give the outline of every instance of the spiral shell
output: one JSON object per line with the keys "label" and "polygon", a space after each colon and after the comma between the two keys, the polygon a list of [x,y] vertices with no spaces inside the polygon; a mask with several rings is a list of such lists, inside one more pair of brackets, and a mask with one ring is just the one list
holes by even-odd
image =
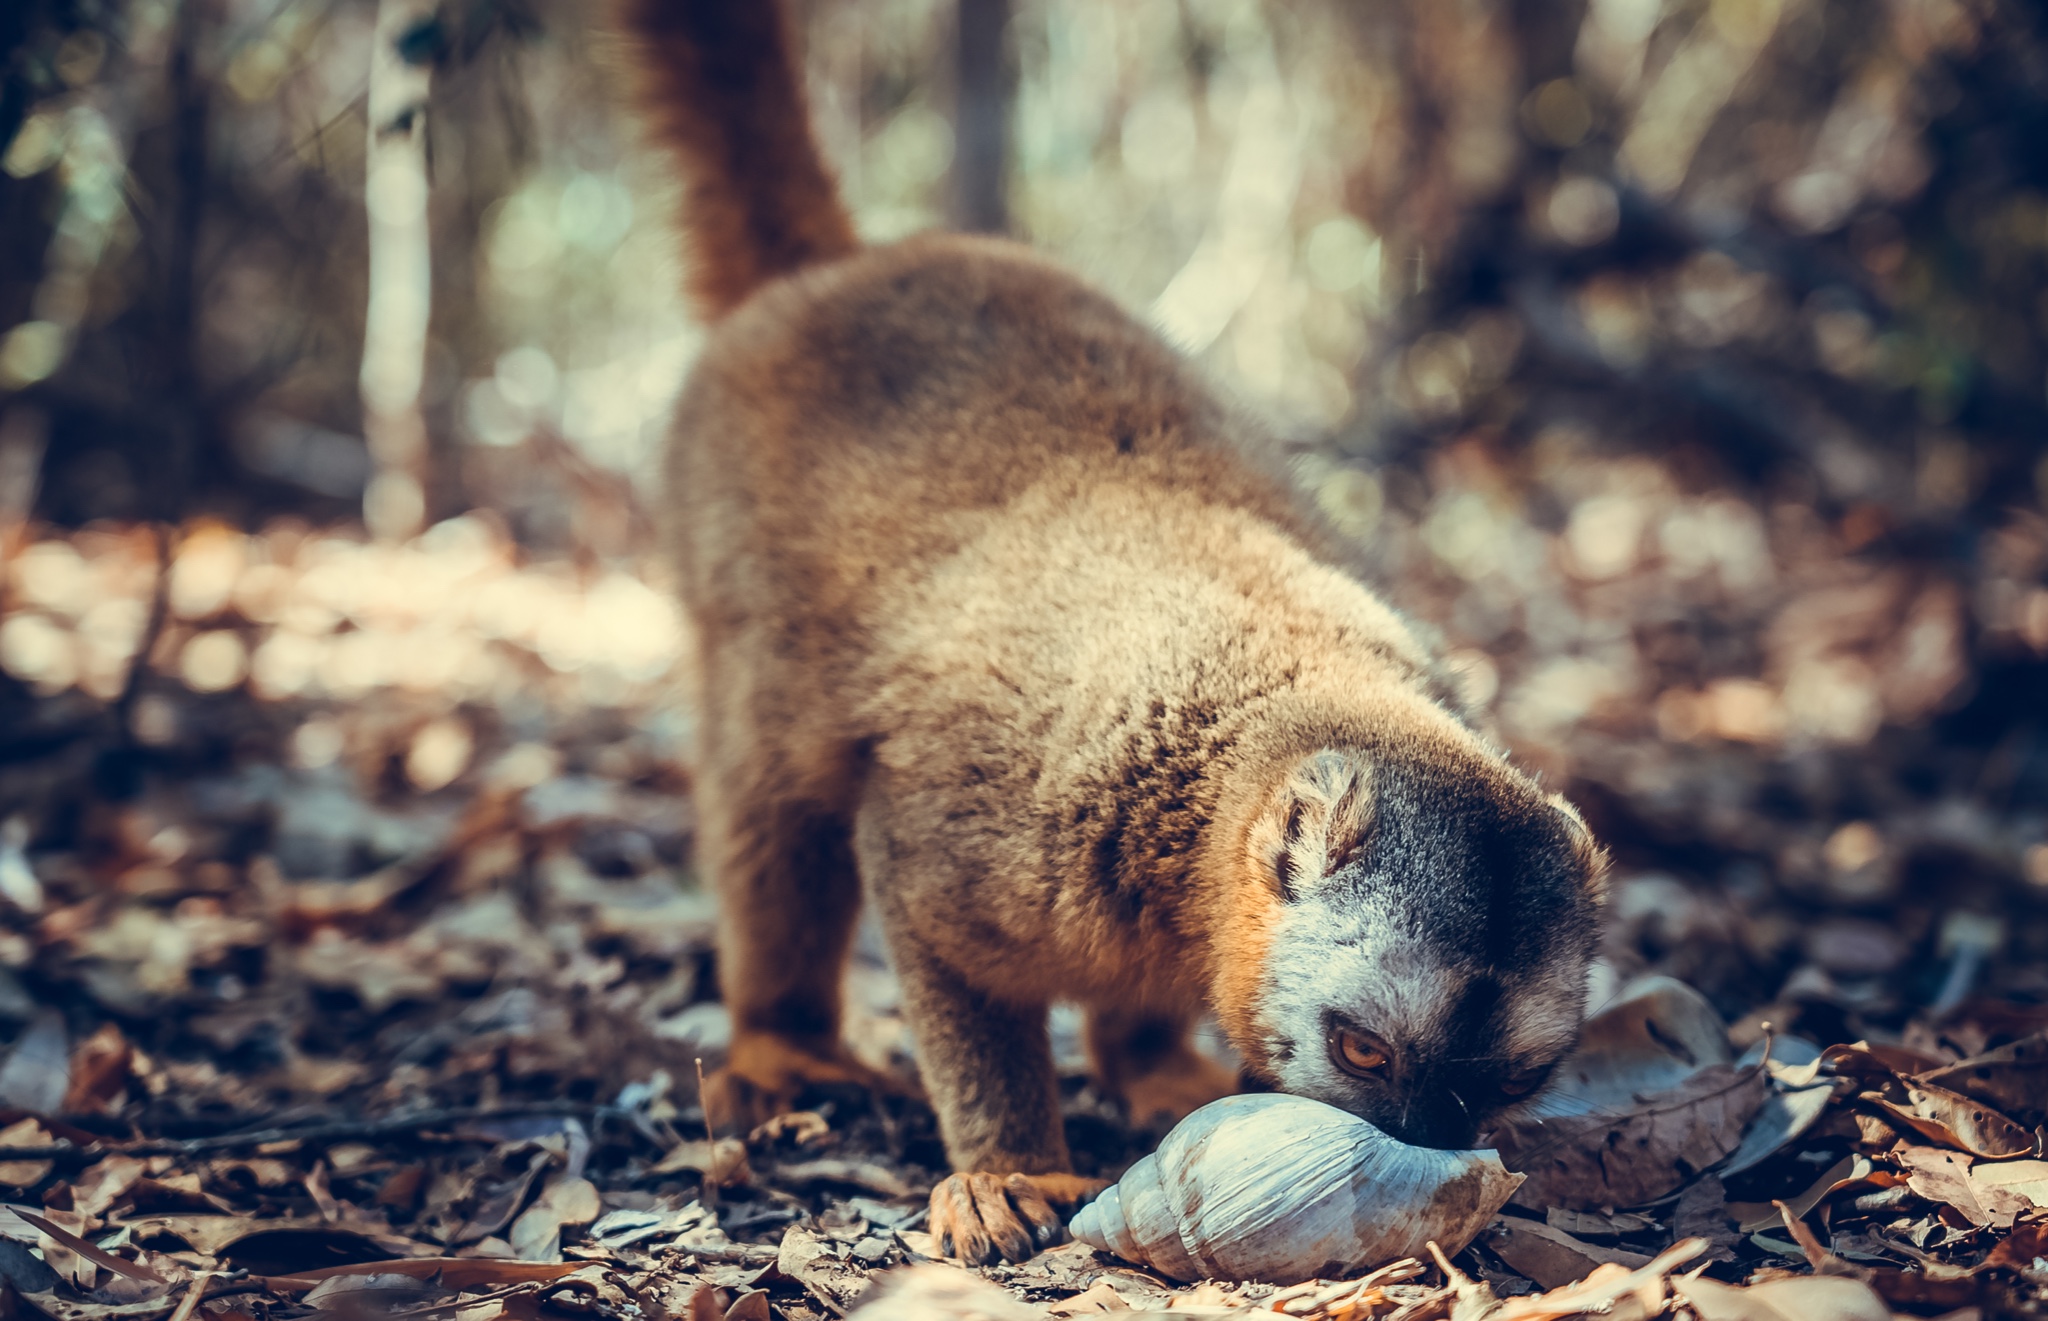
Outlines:
{"label": "spiral shell", "polygon": [[1432,1240],[1448,1254],[1462,1249],[1487,1224],[1521,1182],[1491,1151],[1445,1151],[1407,1146],[1353,1115],[1312,1099],[1278,1093],[1227,1097],[1196,1110],[1171,1131],[1156,1151],[1133,1164],[1120,1181],[1074,1217],[1070,1228],[1077,1239],[1178,1279],[1253,1279],[1282,1284],[1335,1276],[1421,1253]]}

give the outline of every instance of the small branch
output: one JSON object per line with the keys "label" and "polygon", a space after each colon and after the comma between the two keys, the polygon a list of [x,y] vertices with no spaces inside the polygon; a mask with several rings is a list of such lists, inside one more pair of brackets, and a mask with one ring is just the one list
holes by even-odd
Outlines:
{"label": "small branch", "polygon": [[324,1142],[401,1135],[455,1124],[519,1118],[556,1117],[624,1118],[631,1112],[619,1107],[589,1103],[543,1102],[516,1106],[452,1108],[374,1120],[350,1121],[304,1126],[255,1129],[198,1139],[161,1139],[81,1145],[62,1143],[39,1147],[0,1147],[0,1161],[52,1161],[85,1164],[109,1155],[151,1156],[156,1155],[188,1156],[287,1142]]}

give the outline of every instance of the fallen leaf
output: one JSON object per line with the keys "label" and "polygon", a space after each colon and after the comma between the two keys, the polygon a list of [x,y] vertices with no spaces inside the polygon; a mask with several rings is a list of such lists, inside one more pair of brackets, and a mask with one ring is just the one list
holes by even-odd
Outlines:
{"label": "fallen leaf", "polygon": [[2015,1225],[2011,1234],[1993,1248],[1982,1264],[1982,1269],[2000,1268],[2023,1272],[2048,1273],[2048,1221],[2030,1221]]}
{"label": "fallen leaf", "polygon": [[2017,1198],[2029,1204],[2027,1209],[2048,1211],[2048,1161],[2036,1159],[2003,1161],[1978,1160],[1971,1163],[1968,1176],[1973,1189],[1988,1207],[1992,1200],[2005,1196]]}
{"label": "fallen leaf", "polygon": [[1633,1212],[1609,1212],[1552,1207],[1546,1210],[1545,1220],[1551,1227],[1576,1237],[1613,1237],[1638,1233],[1655,1227],[1656,1221],[1649,1216]]}
{"label": "fallen leaf", "polygon": [[78,1300],[66,1297],[59,1291],[34,1296],[33,1306],[51,1321],[151,1321],[155,1318],[169,1316],[176,1310],[179,1300],[169,1295],[130,1303],[106,1303]]}
{"label": "fallen leaf", "polygon": [[1131,1311],[1130,1306],[1106,1279],[1100,1279],[1080,1294],[1045,1305],[1043,1309],[1047,1316],[1064,1317]]}
{"label": "fallen leaf", "polygon": [[1620,996],[1586,1020],[1578,1047],[1559,1065],[1553,1083],[1526,1109],[1530,1118],[1628,1111],[1651,1096],[1676,1088],[1706,1066],[1733,1062],[1723,1022],[1710,1003],[1694,988],[1669,977],[1652,975],[1629,985]]}
{"label": "fallen leaf", "polygon": [[832,1311],[843,1315],[847,1304],[860,1296],[868,1287],[866,1269],[843,1263],[828,1242],[800,1226],[793,1225],[784,1232],[775,1267],[782,1274],[801,1283],[811,1294]]}
{"label": "fallen leaf", "polygon": [[340,1206],[329,1190],[326,1161],[322,1160],[315,1162],[303,1181],[306,1190],[323,1220],[331,1224],[340,1219]]}
{"label": "fallen leaf", "polygon": [[886,1197],[909,1197],[918,1191],[891,1170],[875,1162],[828,1158],[805,1162],[781,1165],[774,1169],[776,1183],[802,1184],[825,1183],[852,1186]]}
{"label": "fallen leaf", "polygon": [[263,1278],[266,1286],[283,1292],[299,1292],[310,1289],[322,1281],[345,1275],[399,1274],[425,1280],[438,1280],[443,1287],[454,1290],[528,1282],[554,1282],[586,1266],[586,1262],[532,1263],[519,1261],[441,1257],[427,1257],[354,1263]]}
{"label": "fallen leaf", "polygon": [[724,1314],[724,1321],[771,1321],[771,1309],[768,1295],[765,1290],[755,1290],[740,1294]]}
{"label": "fallen leaf", "polygon": [[[33,1187],[49,1175],[54,1167],[53,1162],[46,1160],[0,1160],[0,1184],[21,1188]],[[0,1147],[44,1147],[54,1144],[54,1137],[34,1118],[25,1118],[0,1128]]]}
{"label": "fallen leaf", "polygon": [[[1716,1170],[1726,1179],[1759,1165],[1812,1129],[1833,1103],[1836,1092],[1835,1079],[1816,1077],[1822,1052],[1810,1044],[1789,1037],[1770,1040],[1771,1053],[1765,1064],[1771,1082],[1766,1100],[1746,1130],[1741,1144]],[[1806,1058],[1797,1062],[1777,1059],[1780,1048]]]}
{"label": "fallen leaf", "polygon": [[1784,1202],[1774,1202],[1781,1214],[1782,1223],[1812,1268],[1821,1275],[1852,1275],[1857,1273],[1856,1268],[1838,1256],[1814,1234],[1810,1227]]}
{"label": "fallen leaf", "polygon": [[596,1219],[603,1208],[596,1188],[586,1178],[565,1176],[556,1177],[512,1225],[508,1237],[515,1254],[524,1261],[554,1261],[560,1258],[560,1232],[563,1226],[587,1224]]}
{"label": "fallen leaf", "polygon": [[1918,1082],[1955,1091],[1997,1109],[2023,1123],[2036,1126],[2048,1121],[2048,1033],[2040,1033],[1916,1076]]}
{"label": "fallen leaf", "polygon": [[387,1258],[397,1253],[415,1255],[420,1246],[398,1236],[374,1232],[367,1227],[351,1229],[316,1221],[302,1227],[270,1227],[239,1237],[222,1248],[220,1256],[237,1266],[262,1275],[298,1275],[310,1270]]}
{"label": "fallen leaf", "polygon": [[615,1249],[626,1247],[652,1237],[680,1234],[709,1223],[714,1217],[694,1199],[683,1207],[671,1209],[620,1209],[607,1213],[591,1224],[588,1235],[605,1247]]}
{"label": "fallen leaf", "polygon": [[131,1190],[142,1177],[147,1167],[145,1160],[124,1155],[112,1155],[80,1173],[72,1182],[72,1205],[75,1210],[90,1215],[100,1215]]}
{"label": "fallen leaf", "polygon": [[1548,1224],[1513,1216],[1500,1216],[1482,1234],[1479,1241],[1520,1274],[1549,1290],[1578,1281],[1600,1266],[1612,1264],[1632,1270],[1649,1263],[1649,1255],[1588,1243]]}
{"label": "fallen leaf", "polygon": [[1840,1277],[1798,1277],[1774,1280],[1743,1288],[1700,1277],[1687,1277],[1674,1290],[1688,1302],[1700,1321],[1892,1321],[1891,1311],[1867,1283]]}
{"label": "fallen leaf", "polygon": [[0,1105],[12,1106],[47,1117],[59,1113],[70,1086],[68,1035],[62,1014],[52,1008],[41,1011],[14,1044],[4,1063],[0,1063]]}
{"label": "fallen leaf", "polygon": [[1009,1294],[966,1269],[936,1264],[923,1264],[881,1273],[854,1315],[865,1321],[989,1321],[1043,1321],[1041,1310],[1016,1301]]}
{"label": "fallen leaf", "polygon": [[76,1047],[70,1059],[68,1089],[61,1104],[62,1113],[75,1115],[102,1110],[126,1088],[133,1055],[132,1048],[116,1024],[110,1022],[103,1025]]}
{"label": "fallen leaf", "polygon": [[831,1132],[828,1121],[816,1111],[796,1111],[777,1114],[755,1128],[747,1137],[748,1144],[768,1144],[787,1136],[796,1146],[808,1146],[825,1139]]}
{"label": "fallen leaf", "polygon": [[392,1272],[335,1275],[321,1281],[300,1300],[305,1306],[322,1307],[331,1300],[344,1295],[359,1295],[377,1293],[397,1295],[414,1299],[426,1298],[444,1292],[432,1286],[422,1277]]}
{"label": "fallen leaf", "polygon": [[446,1239],[451,1245],[470,1242],[497,1234],[511,1223],[526,1203],[533,1187],[554,1156],[545,1149],[532,1152],[523,1171],[486,1196],[463,1224]]}
{"label": "fallen leaf", "polygon": [[1857,1099],[1937,1142],[1977,1155],[1996,1159],[2031,1154],[2035,1149],[2034,1134],[1981,1102],[1937,1086],[1900,1080],[1898,1090],[1904,1091],[1903,1101],[1886,1092],[1863,1092]]}
{"label": "fallen leaf", "polygon": [[1764,1069],[1715,1064],[1697,1072],[1676,1088],[1644,1099],[1629,1111],[1556,1117],[1511,1125],[1492,1135],[1504,1163],[1529,1177],[1512,1199],[1518,1205],[1544,1209],[1553,1205],[1580,1209],[1639,1206],[1674,1192],[1737,1148],[1747,1122],[1763,1104],[1767,1085]]}
{"label": "fallen leaf", "polygon": [[1727,1201],[1722,1179],[1710,1173],[1698,1180],[1683,1191],[1669,1214],[1669,1225],[1674,1238],[1699,1238],[1709,1243],[1707,1261],[1735,1260],[1733,1248],[1744,1235],[1736,1226],[1733,1212]]}
{"label": "fallen leaf", "polygon": [[1509,1299],[1485,1315],[1485,1321],[1554,1321],[1558,1318],[1618,1312],[1620,1300],[1631,1300],[1639,1310],[1632,1314],[1645,1317],[1657,1316],[1668,1293],[1669,1272],[1704,1252],[1708,1246],[1703,1240],[1685,1239],[1633,1271],[1618,1265],[1603,1265],[1579,1282],[1536,1296]]}
{"label": "fallen leaf", "polygon": [[653,1175],[691,1171],[703,1174],[707,1181],[718,1187],[738,1186],[752,1181],[753,1175],[748,1165],[745,1144],[737,1138],[685,1140],[667,1152],[647,1173]]}
{"label": "fallen leaf", "polygon": [[132,1279],[161,1284],[165,1282],[162,1276],[148,1267],[115,1256],[44,1217],[17,1207],[12,1209],[15,1215],[37,1228],[42,1234],[76,1255],[112,1272]]}
{"label": "fallen leaf", "polygon": [[10,1287],[25,1293],[39,1293],[54,1289],[58,1283],[58,1276],[47,1263],[33,1254],[27,1245],[11,1238],[0,1237],[0,1287]]}

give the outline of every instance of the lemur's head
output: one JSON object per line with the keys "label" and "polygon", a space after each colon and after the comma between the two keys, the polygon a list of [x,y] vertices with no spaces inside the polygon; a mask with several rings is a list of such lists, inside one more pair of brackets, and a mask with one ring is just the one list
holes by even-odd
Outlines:
{"label": "lemur's head", "polygon": [[1222,1023],[1253,1068],[1281,1089],[1339,1105],[1411,1144],[1467,1148],[1499,1113],[1533,1096],[1576,1040],[1584,1014],[1588,966],[1596,943],[1596,905],[1604,858],[1577,813],[1479,745],[1429,741],[1427,746],[1320,751],[1297,763],[1252,819],[1236,916],[1251,957],[1218,970],[1216,997]]}

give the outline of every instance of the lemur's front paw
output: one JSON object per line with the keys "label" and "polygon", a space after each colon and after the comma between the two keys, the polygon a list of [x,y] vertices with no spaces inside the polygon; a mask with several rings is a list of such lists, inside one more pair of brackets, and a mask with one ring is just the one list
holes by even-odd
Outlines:
{"label": "lemur's front paw", "polygon": [[703,1101],[708,1119],[717,1130],[746,1132],[778,1115],[793,1111],[806,1093],[819,1088],[842,1087],[891,1096],[913,1095],[915,1090],[900,1080],[864,1065],[842,1047],[821,1050],[780,1036],[756,1032],[735,1036],[726,1066],[706,1078]]}
{"label": "lemur's front paw", "polygon": [[1069,1208],[1106,1186],[1106,1181],[1069,1175],[1034,1175],[975,1172],[952,1175],[933,1189],[930,1200],[929,1230],[941,1253],[969,1265],[993,1264],[998,1261],[1022,1262],[1065,1238],[1064,1222],[1054,1202]]}

